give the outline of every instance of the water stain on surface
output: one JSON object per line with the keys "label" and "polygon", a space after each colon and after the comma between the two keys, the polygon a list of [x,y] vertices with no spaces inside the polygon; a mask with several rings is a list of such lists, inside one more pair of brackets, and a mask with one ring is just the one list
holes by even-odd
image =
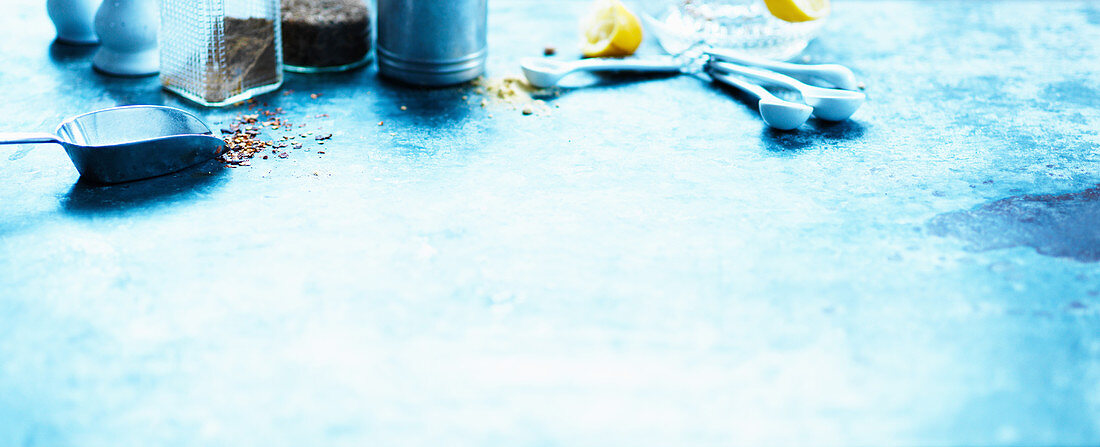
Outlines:
{"label": "water stain on surface", "polygon": [[1083,191],[1059,195],[1025,195],[1010,197],[985,204],[972,209],[940,214],[928,222],[929,232],[934,235],[955,237],[970,242],[970,249],[982,251],[1024,246],[1033,248],[1041,255],[1068,258],[1083,262],[1100,262],[1100,186]]}

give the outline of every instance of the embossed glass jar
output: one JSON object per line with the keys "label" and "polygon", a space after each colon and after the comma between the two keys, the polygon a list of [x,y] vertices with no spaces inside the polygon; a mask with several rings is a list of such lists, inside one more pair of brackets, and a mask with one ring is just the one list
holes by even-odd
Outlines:
{"label": "embossed glass jar", "polygon": [[164,88],[205,106],[226,106],[277,89],[283,81],[279,4],[279,0],[163,0],[161,8],[161,81]]}
{"label": "embossed glass jar", "polygon": [[812,39],[816,37],[825,19],[796,23],[787,22],[774,17],[769,11],[763,0],[635,0],[649,29],[653,31],[662,47],[673,53],[679,53],[697,45],[738,50],[756,56],[782,60],[787,60],[801,53]]}

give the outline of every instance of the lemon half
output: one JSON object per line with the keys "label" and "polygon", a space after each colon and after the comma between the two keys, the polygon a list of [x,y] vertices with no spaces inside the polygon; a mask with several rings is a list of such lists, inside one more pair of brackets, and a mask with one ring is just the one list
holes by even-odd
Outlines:
{"label": "lemon half", "polygon": [[764,0],[765,5],[774,16],[782,20],[789,22],[803,22],[815,20],[822,18],[828,15],[831,9],[829,0]]}
{"label": "lemon half", "polygon": [[633,54],[640,44],[643,36],[642,27],[637,17],[626,8],[620,0],[597,0],[590,12],[582,21],[583,42],[581,46],[582,54],[586,57],[610,57],[627,56]]}

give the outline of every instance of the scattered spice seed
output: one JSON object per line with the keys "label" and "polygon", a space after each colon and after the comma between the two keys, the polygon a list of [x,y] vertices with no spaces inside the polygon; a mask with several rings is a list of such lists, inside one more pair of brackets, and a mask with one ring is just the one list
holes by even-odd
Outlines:
{"label": "scattered spice seed", "polygon": [[530,106],[525,106],[522,110],[522,114],[525,115],[529,115],[533,114],[534,111],[533,110]]}
{"label": "scattered spice seed", "polygon": [[310,98],[313,99],[317,99],[320,95],[316,93],[312,93],[311,95],[310,93]]}
{"label": "scattered spice seed", "polygon": [[380,121],[378,124],[378,126],[383,126],[383,121]]}
{"label": "scattered spice seed", "polygon": [[[261,139],[261,134],[266,130],[274,131],[292,129],[294,125],[280,116],[285,112],[281,106],[269,111],[266,103],[261,103],[260,108],[256,109],[255,100],[241,102],[253,105],[248,108],[250,113],[241,114],[232,120],[227,127],[221,129],[222,137],[226,144],[226,149],[221,158],[225,165],[232,168],[251,165],[251,159],[259,153],[268,150],[280,158],[289,158],[289,152],[279,150],[291,146],[295,149],[303,149],[303,143],[290,141],[298,137],[292,134],[272,136],[274,141]],[[319,136],[315,137],[319,145],[332,137],[332,133]],[[307,131],[299,135],[304,139],[315,132]],[[316,118],[328,117],[328,114],[317,114]],[[269,159],[269,155],[261,154],[262,159]],[[306,127],[305,122],[297,127]]]}
{"label": "scattered spice seed", "polygon": [[546,45],[543,50],[543,54],[546,56],[550,56],[555,55],[557,50],[555,46],[550,45]]}
{"label": "scattered spice seed", "polygon": [[483,108],[493,105],[505,105],[518,110],[523,110],[529,107],[532,111],[532,115],[536,111],[543,112],[548,110],[548,106],[543,98],[556,95],[560,90],[554,88],[538,89],[529,84],[523,77],[514,75],[490,78],[480,77],[473,81],[477,87],[476,91],[483,96],[481,103]]}
{"label": "scattered spice seed", "polygon": [[400,110],[405,111],[407,110],[407,107],[405,105],[401,105],[403,106],[400,106]]}

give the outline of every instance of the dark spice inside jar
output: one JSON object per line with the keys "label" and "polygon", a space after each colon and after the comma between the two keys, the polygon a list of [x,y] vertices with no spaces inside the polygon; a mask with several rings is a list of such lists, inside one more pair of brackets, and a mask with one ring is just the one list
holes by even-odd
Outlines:
{"label": "dark spice inside jar", "polygon": [[[222,73],[212,73],[208,75],[211,80],[220,80],[220,82],[209,81],[205,97],[207,101],[218,102],[249,89],[277,82],[279,74],[277,69],[273,22],[262,18],[251,18],[243,19],[227,17],[224,20],[224,55],[225,65]],[[207,65],[209,71],[219,66],[211,61]]]}
{"label": "dark spice inside jar", "polygon": [[282,0],[281,7],[283,53],[285,64],[304,67],[331,67],[352,64],[364,59],[371,49],[369,11],[363,0]]}

